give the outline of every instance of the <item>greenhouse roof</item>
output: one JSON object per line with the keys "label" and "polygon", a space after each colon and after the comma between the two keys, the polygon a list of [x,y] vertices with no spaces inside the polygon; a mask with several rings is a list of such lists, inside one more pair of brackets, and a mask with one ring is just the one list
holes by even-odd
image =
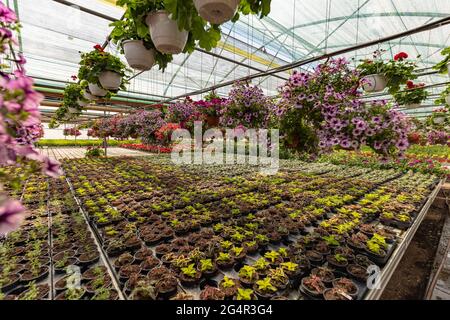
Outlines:
{"label": "greenhouse roof", "polygon": [[[176,55],[164,74],[155,69],[136,76],[131,82],[126,93],[121,94],[125,106],[127,99],[139,100],[149,104],[195,91],[262,71],[385,37],[432,22],[450,15],[450,1],[446,0],[289,0],[273,0],[271,15],[261,20],[252,16],[244,16],[236,23],[227,23],[222,26],[222,39],[219,46],[213,50],[214,56],[200,51],[189,54]],[[104,43],[111,30],[110,23],[115,19],[120,19],[124,9],[115,6],[115,0],[74,0],[70,1],[50,0],[7,0],[6,3],[17,11],[23,25],[20,41],[21,48],[28,61],[28,73],[35,78],[38,86],[57,90],[78,71],[79,52],[90,51],[95,44]],[[355,59],[354,64],[360,59],[371,56],[376,49],[387,49],[386,55],[392,56],[401,50],[418,57],[420,69],[427,69],[441,60],[440,51],[450,45],[450,25],[442,27],[348,53],[343,56]],[[254,79],[253,83],[261,85],[267,95],[276,95],[278,86],[289,76],[289,70],[278,74]],[[431,88],[433,95],[424,105],[431,106],[407,112],[422,116],[432,110],[433,100],[442,87]],[[427,85],[449,81],[446,75],[428,74],[419,79]],[[230,86],[218,89],[219,94],[227,94]],[[110,44],[107,51],[117,54],[117,48]],[[303,67],[311,70],[318,62]],[[222,59],[216,55],[228,58]]]}

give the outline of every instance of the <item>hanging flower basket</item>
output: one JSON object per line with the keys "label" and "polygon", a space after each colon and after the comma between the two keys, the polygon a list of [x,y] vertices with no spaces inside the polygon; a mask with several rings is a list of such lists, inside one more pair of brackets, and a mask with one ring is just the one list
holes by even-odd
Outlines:
{"label": "hanging flower basket", "polygon": [[155,46],[158,51],[165,54],[178,54],[183,51],[188,39],[188,32],[184,30],[180,31],[175,20],[170,19],[169,14],[163,10],[153,12],[149,13],[146,19],[146,22],[150,29],[150,35]]}
{"label": "hanging flower basket", "polygon": [[220,119],[218,116],[206,116],[206,121],[209,127],[217,127],[219,125]]}
{"label": "hanging flower basket", "polygon": [[212,24],[222,24],[232,19],[235,15],[239,6],[240,0],[193,0],[194,4],[200,16],[204,19]]}
{"label": "hanging flower basket", "polygon": [[447,69],[449,77],[450,77],[450,62],[448,63],[447,64]]}
{"label": "hanging flower basket", "polygon": [[387,79],[384,75],[378,74],[371,74],[373,75],[369,75],[362,78],[363,89],[367,92],[380,92],[384,90],[386,88],[387,84]]}
{"label": "hanging flower basket", "polygon": [[87,91],[84,91],[83,96],[86,99],[90,101],[95,100],[97,100],[97,97],[93,95]]}
{"label": "hanging flower basket", "polygon": [[134,69],[143,71],[147,71],[151,69],[155,63],[155,50],[151,49],[150,50],[145,47],[142,40],[128,40],[123,42],[123,46],[125,57],[129,65]]}
{"label": "hanging flower basket", "polygon": [[104,89],[111,90],[117,90],[120,88],[122,81],[122,76],[119,74],[115,72],[109,71],[104,71],[100,73],[99,77],[99,81],[101,85]]}
{"label": "hanging flower basket", "polygon": [[450,94],[448,94],[445,98],[445,100],[448,106],[449,105],[450,107]]}
{"label": "hanging flower basket", "polygon": [[91,94],[97,97],[103,97],[107,95],[108,93],[109,92],[101,88],[97,84],[91,83],[89,85],[89,90]]}
{"label": "hanging flower basket", "polygon": [[443,124],[445,121],[445,117],[443,116],[437,116],[439,117],[434,117],[433,120],[434,124]]}
{"label": "hanging flower basket", "polygon": [[88,105],[89,103],[85,101],[83,101],[80,99],[78,99],[77,102],[80,107],[84,107]]}

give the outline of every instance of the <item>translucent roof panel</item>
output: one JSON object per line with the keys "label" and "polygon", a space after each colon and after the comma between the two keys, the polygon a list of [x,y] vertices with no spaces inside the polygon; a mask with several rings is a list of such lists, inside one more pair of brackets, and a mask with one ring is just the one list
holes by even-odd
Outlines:
{"label": "translucent roof panel", "polygon": [[[128,90],[150,97],[161,99],[177,96],[300,60],[306,59],[391,35],[450,16],[450,1],[442,0],[272,0],[272,11],[269,16],[261,20],[253,16],[246,16],[236,23],[228,22],[222,26],[222,40],[214,53],[240,63],[240,65],[197,51],[190,55],[184,54],[176,55],[164,74],[156,69],[143,73],[132,80]],[[21,37],[21,48],[28,60],[28,71],[39,83],[48,80],[67,81],[78,71],[79,52],[89,51],[97,43],[104,43],[111,30],[110,22],[123,16],[123,9],[115,5],[115,0],[71,0],[72,6],[49,0],[19,0],[17,10],[23,25]],[[354,65],[362,58],[370,57],[375,50],[385,48],[387,57],[403,51],[418,59],[420,68],[429,68],[441,59],[440,51],[450,45],[450,25],[420,33],[349,53],[343,56],[355,59]],[[277,75],[257,79],[252,82],[259,84],[268,95],[275,95],[278,88],[289,75],[288,71]],[[447,77],[434,74],[422,77],[421,81],[429,84],[447,81]],[[107,51],[117,54],[117,48],[109,44]],[[303,66],[306,71],[312,69],[318,62]],[[229,92],[230,86],[217,90],[222,94]],[[432,93],[436,93],[441,89],[437,88]]]}

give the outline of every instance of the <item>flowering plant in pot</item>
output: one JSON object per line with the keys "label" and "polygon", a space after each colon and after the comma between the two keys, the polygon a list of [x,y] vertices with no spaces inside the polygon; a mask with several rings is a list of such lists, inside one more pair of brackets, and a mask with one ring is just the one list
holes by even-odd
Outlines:
{"label": "flowering plant in pot", "polygon": [[370,103],[365,103],[360,100],[361,94],[357,91],[360,77],[358,72],[349,68],[348,62],[344,59],[336,59],[318,67],[310,74],[295,72],[284,86],[280,87],[281,99],[274,114],[281,116],[279,124],[280,130],[284,136],[285,144],[300,153],[316,154],[320,152],[329,152],[338,147],[345,149],[359,149],[362,145],[366,144],[373,148],[376,152],[385,155],[395,155],[407,149],[407,135],[409,128],[405,116],[391,108],[386,102],[381,100]]}
{"label": "flowering plant in pot", "polygon": [[265,96],[261,88],[242,82],[236,82],[233,86],[229,94],[228,102],[227,100],[220,112],[221,116],[220,123],[223,126],[234,128],[241,126],[248,128],[267,128],[273,104],[270,98]]}
{"label": "flowering plant in pot", "polygon": [[439,98],[435,100],[435,104],[438,105],[444,105],[449,108],[450,108],[450,85],[448,85],[445,90],[441,92]]}
{"label": "flowering plant in pot", "polygon": [[426,122],[426,127],[422,129],[428,132],[433,129],[433,130],[448,131],[447,125],[450,124],[449,109],[444,107],[443,108],[439,108],[434,110],[433,111],[427,118],[425,124]]}
{"label": "flowering plant in pot", "polygon": [[173,60],[173,56],[170,54],[164,54],[156,50],[147,28],[145,25],[139,24],[139,20],[136,20],[130,17],[130,12],[128,9],[125,13],[125,18],[112,23],[110,26],[114,27],[111,33],[111,38],[113,42],[117,44],[121,51],[125,56],[129,65],[134,69],[145,71],[149,70],[156,64],[158,65],[160,70],[164,71],[169,63]]}
{"label": "flowering plant in pot", "polygon": [[426,99],[429,93],[424,89],[425,84],[423,83],[415,84],[409,80],[403,90],[396,92],[393,96],[395,100],[399,105],[403,105],[407,108],[415,108],[420,105],[420,103]]}
{"label": "flowering plant in pot", "polygon": [[181,125],[174,123],[167,123],[157,130],[155,133],[156,138],[161,144],[165,145],[169,145],[173,142],[171,141],[172,133],[176,130],[181,129]]}
{"label": "flowering plant in pot", "polygon": [[118,58],[109,53],[105,52],[100,45],[95,45],[93,51],[81,54],[80,68],[78,74],[80,81],[86,80],[89,84],[90,93],[96,96],[110,96],[110,92],[115,92],[120,89],[125,90],[125,86],[128,82],[124,78],[127,72],[127,69],[124,63]]}
{"label": "flowering plant in pot", "polygon": [[450,138],[450,134],[448,132],[444,131],[433,130],[429,132],[427,138],[429,146],[430,145],[447,145],[449,141]]}
{"label": "flowering plant in pot", "polygon": [[226,99],[221,98],[213,92],[212,92],[202,100],[195,102],[199,112],[204,116],[209,127],[215,127],[219,125],[220,117],[220,111],[222,107],[226,102]]}
{"label": "flowering plant in pot", "polygon": [[192,1],[157,0],[153,1],[127,0],[118,0],[116,4],[126,8],[125,16],[135,24],[141,38],[145,38],[149,35],[156,49],[163,54],[178,54],[182,52],[192,52],[197,44],[202,48],[209,51],[216,46],[221,36],[219,26],[209,24],[199,16],[197,11]]}
{"label": "flowering plant in pot", "polygon": [[[386,62],[382,60],[382,55],[383,51],[376,51],[374,54],[374,60],[364,60],[358,67],[362,77],[367,77],[363,81],[363,85],[367,91],[380,91],[387,87],[390,94],[393,94],[399,91],[401,85],[405,84],[409,80],[413,80],[417,78],[413,73],[413,72],[417,65],[413,62],[408,60],[408,54],[404,52],[401,52],[397,54],[390,60]],[[368,79],[374,75],[382,76],[378,78],[379,83],[372,83],[372,79]],[[365,80],[367,84],[364,84]]]}
{"label": "flowering plant in pot", "polygon": [[[56,110],[55,115],[52,119],[56,124],[61,121],[73,119],[75,117],[81,114],[81,112],[85,106],[89,103],[89,100],[85,98],[84,92],[85,88],[81,84],[77,83],[68,84],[64,90],[63,97],[63,101],[60,107]],[[56,127],[57,125],[53,126]]]}

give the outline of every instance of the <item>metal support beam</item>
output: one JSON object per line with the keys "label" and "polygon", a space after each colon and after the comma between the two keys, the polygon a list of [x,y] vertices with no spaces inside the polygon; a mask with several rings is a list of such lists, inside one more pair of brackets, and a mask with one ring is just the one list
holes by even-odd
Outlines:
{"label": "metal support beam", "polygon": [[189,96],[194,96],[213,90],[231,85],[237,81],[246,81],[262,77],[269,75],[273,75],[282,72],[315,62],[361,49],[369,47],[396,39],[405,37],[409,35],[431,30],[437,28],[450,24],[450,16],[425,25],[420,26],[416,28],[382,38],[359,44],[343,49],[315,57],[291,63],[284,66],[272,69],[268,71],[254,74],[227,82],[222,83],[218,85],[184,94],[164,101],[161,103],[166,103]]}

